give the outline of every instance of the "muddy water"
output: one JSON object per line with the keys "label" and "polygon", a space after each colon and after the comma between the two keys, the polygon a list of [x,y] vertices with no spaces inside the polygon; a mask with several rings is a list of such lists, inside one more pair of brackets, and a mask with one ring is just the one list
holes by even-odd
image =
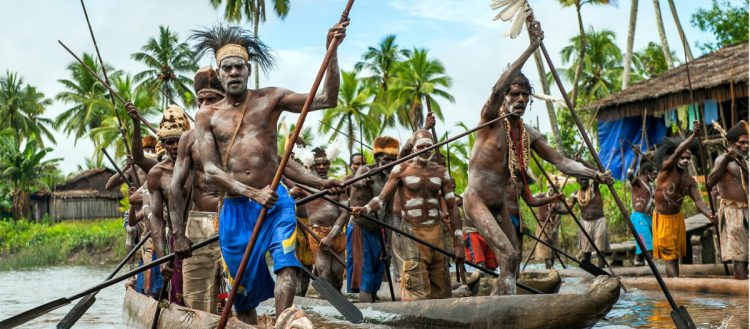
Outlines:
{"label": "muddy water", "polygon": [[[0,320],[55,299],[71,295],[88,287],[102,280],[110,273],[111,267],[56,267],[29,270],[0,272]],[[638,291],[633,290],[623,295],[608,316],[609,321],[601,321],[596,328],[668,328],[673,326],[669,314],[669,306],[661,293]],[[712,295],[674,293],[678,304],[685,305],[700,328],[748,328],[748,298],[743,298]],[[97,301],[78,323],[76,328],[125,328],[122,316],[123,285],[121,283],[101,291],[97,296]],[[54,327],[73,305],[69,305],[53,311],[27,324],[24,328],[47,328]],[[563,290],[574,291],[584,287],[573,281],[565,285]],[[334,321],[329,328],[339,327]]]}

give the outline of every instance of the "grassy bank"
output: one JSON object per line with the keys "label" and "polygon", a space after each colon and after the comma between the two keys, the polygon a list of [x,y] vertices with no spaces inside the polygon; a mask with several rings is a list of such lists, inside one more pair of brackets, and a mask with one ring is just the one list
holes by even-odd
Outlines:
{"label": "grassy bank", "polygon": [[117,263],[125,254],[125,234],[121,219],[104,219],[106,220],[68,221],[56,224],[34,223],[23,220],[14,222],[10,221],[0,221],[0,270],[8,270],[29,267],[64,265],[95,265]]}

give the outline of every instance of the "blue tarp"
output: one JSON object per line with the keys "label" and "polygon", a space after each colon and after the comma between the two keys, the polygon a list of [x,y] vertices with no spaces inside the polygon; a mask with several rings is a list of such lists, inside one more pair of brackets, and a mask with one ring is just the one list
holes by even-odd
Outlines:
{"label": "blue tarp", "polygon": [[[635,155],[634,151],[629,147],[628,141],[634,145],[641,146],[642,152],[647,149],[645,142],[641,145],[641,129],[643,122],[641,115],[634,117],[629,117],[617,120],[605,121],[598,121],[599,156],[604,166],[612,172],[612,177],[621,180],[625,179],[627,169]],[[666,137],[667,129],[664,124],[664,119],[650,116],[647,116],[646,125],[647,139],[651,148],[655,144],[659,143]],[[622,144],[624,159],[621,156],[620,145]]]}

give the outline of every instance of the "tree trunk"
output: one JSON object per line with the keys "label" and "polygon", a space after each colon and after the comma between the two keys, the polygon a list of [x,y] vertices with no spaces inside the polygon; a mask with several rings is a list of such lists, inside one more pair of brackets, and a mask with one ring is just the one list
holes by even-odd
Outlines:
{"label": "tree trunk", "polygon": [[585,40],[585,32],[582,20],[581,11],[581,3],[576,3],[576,8],[579,28],[580,46],[579,55],[574,77],[571,95],[572,104],[574,108],[577,106],[578,86],[579,79],[583,68],[584,63],[585,49],[586,45]]}
{"label": "tree trunk", "polygon": [[688,61],[693,61],[693,55],[683,29],[680,22],[673,0],[667,0],[670,8],[671,13],[674,19],[680,38]]}
{"label": "tree trunk", "polygon": [[[545,102],[550,122],[550,124],[555,143],[556,149],[560,154],[564,154],[564,151],[561,137],[553,104],[550,100],[545,101]],[[542,89],[545,95],[550,95],[550,87],[547,80],[545,71],[540,50],[538,48],[534,53],[534,57],[536,65],[540,78]]]}
{"label": "tree trunk", "polygon": [[[253,35],[255,39],[257,43],[259,39],[259,31],[260,11],[260,7],[256,7],[256,10],[254,14],[253,27]],[[255,85],[255,89],[259,89],[259,65],[257,61],[255,61],[254,66],[255,75],[254,78]]]}
{"label": "tree trunk", "polygon": [[657,24],[657,30],[659,35],[660,41],[665,58],[668,68],[672,68],[673,64],[671,54],[668,43],[665,33],[664,26],[661,14],[659,0],[653,0],[655,13]]}
{"label": "tree trunk", "polygon": [[624,62],[624,70],[622,80],[622,89],[628,88],[631,72],[634,40],[637,18],[638,4],[638,0],[631,0],[630,16],[629,23],[627,42],[626,51]]}

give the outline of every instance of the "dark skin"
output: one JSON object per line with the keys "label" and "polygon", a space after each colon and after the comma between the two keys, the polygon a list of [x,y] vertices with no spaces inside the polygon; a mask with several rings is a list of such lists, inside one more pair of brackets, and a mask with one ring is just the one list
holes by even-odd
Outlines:
{"label": "dark skin", "polygon": [[[251,66],[240,57],[225,57],[219,64],[218,74],[226,93],[224,99],[203,109],[196,116],[196,143],[208,182],[226,193],[228,197],[246,196],[266,208],[273,207],[278,199],[276,192],[270,186],[280,159],[276,149],[277,123],[282,112],[300,113],[307,97],[308,93],[296,93],[286,89],[275,87],[270,87],[257,90],[247,90],[247,84]],[[336,106],[340,79],[336,52],[334,52],[326,71],[322,92],[314,97],[309,110],[319,110]],[[296,283],[296,268],[288,267],[278,271],[274,295],[276,315],[292,305]],[[334,26],[328,33],[326,47],[331,42],[342,42],[348,21]],[[254,309],[246,312],[238,312],[238,319],[253,324],[257,323],[257,315]],[[223,163],[238,120],[242,123],[225,167]],[[311,186],[321,188],[337,187],[340,183],[328,181],[329,185],[322,186],[309,181]],[[242,112],[242,106],[247,108],[243,117],[239,118]],[[284,171],[288,177],[295,180],[289,172]]]}
{"label": "dark skin", "polygon": [[139,117],[138,110],[131,102],[127,102],[125,105],[127,112],[133,122],[134,127],[133,130],[133,136],[131,142],[131,150],[134,164],[141,168],[146,172],[149,172],[153,166],[155,166],[158,162],[157,160],[145,157],[144,150],[142,145],[141,128],[141,123]]}
{"label": "dark skin", "polygon": [[[343,275],[346,269],[345,267],[334,260],[332,255],[331,244],[338,235],[342,234],[341,228],[347,224],[349,216],[348,212],[325,200],[321,199],[315,199],[302,206],[308,217],[310,226],[334,227],[326,237],[320,237],[320,252],[315,253],[315,271],[318,276],[324,278],[333,284],[333,286],[340,290],[343,285]],[[315,160],[315,164],[313,168],[314,172],[322,178],[327,179],[331,163],[327,160]],[[335,197],[341,202],[347,202],[346,195],[340,194]],[[344,259],[344,251],[337,253],[341,259]],[[309,194],[301,190],[301,196],[303,197]]]}
{"label": "dark skin", "polygon": [[[748,203],[748,197],[746,190],[747,186],[747,181],[742,180],[747,178],[747,173],[743,173],[735,159],[746,159],[748,154],[748,135],[744,135],[739,137],[737,141],[731,145],[730,149],[725,153],[716,158],[714,165],[708,177],[708,186],[718,186],[718,194],[721,199]],[[734,261],[734,279],[748,280],[748,262]]]}
{"label": "dark skin", "polygon": [[[515,189],[508,166],[509,156],[509,145],[506,135],[504,122],[502,120],[477,132],[477,136],[469,164],[469,183],[464,196],[468,217],[472,218],[476,227],[496,254],[500,268],[500,276],[493,290],[492,295],[515,294],[516,289],[515,282],[520,256],[515,250],[513,239],[517,239],[513,226],[508,215],[506,202],[508,190]],[[512,83],[529,57],[534,52],[541,42],[543,34],[538,23],[530,16],[530,45],[519,58],[502,75],[493,87],[492,92],[481,112],[480,125],[498,117],[503,110],[515,113],[508,118],[513,136],[521,136],[522,116],[529,101],[529,90],[524,86]],[[598,173],[570,159],[564,157],[546,143],[539,133],[527,126],[530,147],[543,159],[553,164],[561,171],[570,176],[611,180],[607,174]]]}
{"label": "dark skin", "polygon": [[[633,210],[641,213],[650,214],[653,206],[653,200],[654,196],[652,190],[653,189],[652,185],[656,178],[658,171],[655,170],[647,172],[642,172],[637,175],[632,175],[633,169],[628,170],[628,178],[630,182],[632,191],[631,199]],[[635,161],[632,168],[635,166]]]}
{"label": "dark skin", "polygon": [[[509,189],[507,203],[507,207],[509,215],[516,216],[522,224],[522,220],[520,214],[520,205],[518,201],[519,194],[529,207],[540,207],[549,204],[562,197],[561,193],[549,196],[547,195],[536,196],[532,198],[526,192],[523,183],[519,181],[516,185],[517,189]],[[516,252],[520,253],[523,248],[522,245],[522,234],[517,231],[517,240],[516,238],[517,245],[513,246],[516,248]]]}
{"label": "dark skin", "polygon": [[349,165],[350,169],[351,169],[352,173],[356,173],[359,168],[363,165],[364,165],[364,160],[363,156],[359,155],[352,157],[351,162]]}
{"label": "dark skin", "polygon": [[[545,234],[541,234],[540,239],[546,242],[552,241],[552,237],[547,235],[556,232],[555,226],[559,224],[560,216],[569,213],[566,208],[562,203],[561,195],[557,195],[553,194],[553,189],[549,188],[548,193],[535,195],[535,198],[541,198],[548,197],[553,198],[552,202],[548,203],[544,206],[540,206],[537,214],[540,221],[539,224],[541,227],[545,227]],[[554,262],[554,258],[544,260],[545,268],[549,269],[553,267]],[[547,221],[552,221],[548,224],[546,224]],[[538,249],[541,246],[537,246]],[[537,232],[538,234],[542,232]]]}
{"label": "dark skin", "polygon": [[[168,205],[168,196],[175,161],[177,156],[178,139],[170,139],[168,140],[162,140],[161,143],[167,153],[167,157],[152,168],[149,172],[147,178],[147,185],[151,198],[150,203],[151,207],[150,228],[152,233],[153,247],[157,258],[165,256],[164,247],[166,246],[165,231],[165,224],[169,225],[164,218],[169,215],[164,213],[164,209],[165,201]],[[171,278],[173,270],[169,264],[167,263],[161,265],[162,275],[167,279]],[[183,193],[188,190],[183,187]]]}
{"label": "dark skin", "polygon": [[[591,220],[589,221],[597,220],[604,217],[604,207],[598,183],[590,184],[588,179],[583,179],[579,178],[577,181],[580,186],[581,193],[593,193],[589,202],[585,205],[578,198],[578,194],[575,194],[572,198],[573,203],[579,205],[581,212],[581,216],[583,220]],[[582,253],[582,259],[591,262],[591,252]],[[600,267],[603,267],[604,263],[600,263]]]}
{"label": "dark skin", "polygon": [[[711,222],[715,223],[716,219],[701,196],[697,183],[688,172],[688,167],[691,156],[689,149],[694,140],[700,135],[701,126],[697,121],[693,123],[693,133],[680,144],[672,155],[670,155],[663,163],[656,178],[655,205],[655,211],[659,214],[673,215],[679,213],[685,196],[689,196],[694,202],[699,211],[705,215]],[[675,277],[679,276],[679,260],[665,261],[666,273],[668,277]]]}

